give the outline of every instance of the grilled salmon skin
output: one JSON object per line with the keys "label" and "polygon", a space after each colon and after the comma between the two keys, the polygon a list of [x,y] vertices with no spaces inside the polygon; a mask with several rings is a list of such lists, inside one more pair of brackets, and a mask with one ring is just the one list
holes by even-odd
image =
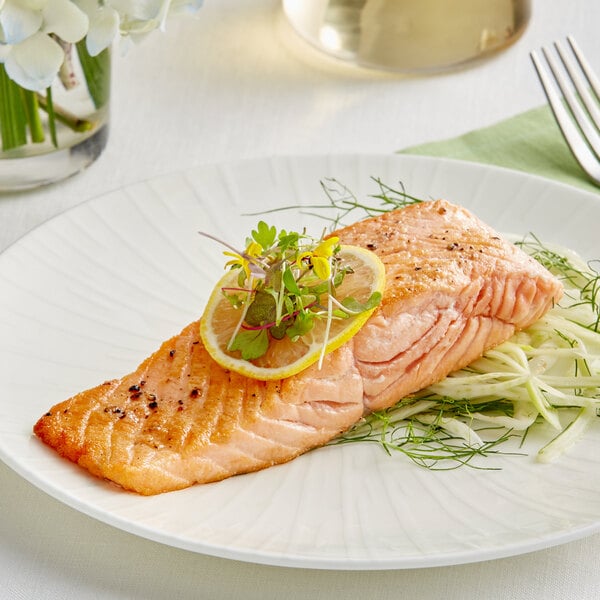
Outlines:
{"label": "grilled salmon skin", "polygon": [[33,427],[36,435],[61,455],[100,477],[113,481],[124,488],[147,496],[213,481],[283,463],[330,440],[353,425],[365,413],[393,405],[403,397],[445,377],[449,372],[466,366],[484,352],[540,318],[562,295],[562,285],[544,268],[465,209],[442,200],[416,204],[336,231],[341,243],[363,246],[379,254],[386,268],[386,287],[382,303],[356,336],[327,356],[320,370],[315,364],[299,374],[280,381],[257,381],[219,367],[208,354],[199,338],[199,322],[190,323],[182,332],[166,342],[132,373],[82,392],[50,409]]}

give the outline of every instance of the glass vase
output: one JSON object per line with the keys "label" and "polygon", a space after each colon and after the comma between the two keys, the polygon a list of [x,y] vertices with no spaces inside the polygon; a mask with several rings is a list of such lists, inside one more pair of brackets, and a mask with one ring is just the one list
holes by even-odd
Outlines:
{"label": "glass vase", "polygon": [[0,192],[24,190],[58,181],[79,172],[96,160],[105,147],[108,136],[110,89],[111,57],[109,48],[96,56],[90,56],[83,41],[65,48],[66,58],[60,72],[50,87],[43,92],[34,92],[23,88],[9,78],[0,62]]}

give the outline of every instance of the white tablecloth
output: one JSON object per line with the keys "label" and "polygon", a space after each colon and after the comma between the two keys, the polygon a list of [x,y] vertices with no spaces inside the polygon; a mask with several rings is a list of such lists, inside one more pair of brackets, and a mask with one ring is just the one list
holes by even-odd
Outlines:
{"label": "white tablecloth", "polygon": [[[600,65],[600,4],[594,0],[563,2],[534,1],[533,19],[522,40],[494,59],[460,72],[427,78],[407,78],[351,68],[322,56],[295,37],[282,17],[278,0],[207,0],[197,19],[170,20],[166,33],[153,35],[115,61],[111,132],[107,149],[93,167],[72,179],[28,193],[0,195],[0,251],[49,218],[92,197],[154,175],[208,163],[283,154],[388,153],[416,143],[449,137],[492,123],[543,103],[543,96],[528,57],[529,50],[573,33],[596,65]],[[199,555],[145,540],[91,519],[45,495],[0,462],[0,597],[13,599],[188,598],[224,599],[229,598],[425,598],[509,600],[531,598],[570,600],[600,598],[600,534],[523,556],[461,566],[403,571],[369,572],[313,571],[262,566]]]}

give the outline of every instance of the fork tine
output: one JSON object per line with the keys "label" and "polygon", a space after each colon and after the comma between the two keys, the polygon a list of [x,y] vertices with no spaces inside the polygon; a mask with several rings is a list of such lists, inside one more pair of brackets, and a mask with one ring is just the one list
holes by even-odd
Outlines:
{"label": "fork tine", "polygon": [[569,113],[563,104],[560,96],[551,81],[549,73],[543,65],[536,52],[532,51],[530,55],[541,84],[553,113],[567,143],[577,161],[582,168],[597,185],[600,185],[600,164],[597,159],[583,139],[581,134],[573,122]]}
{"label": "fork tine", "polygon": [[[550,68],[575,119],[581,130],[595,154],[600,158],[600,136],[595,128],[591,125],[589,121],[571,88],[560,71],[556,62],[550,53],[544,48],[543,52]],[[561,47],[558,43],[556,47]]]}
{"label": "fork tine", "polygon": [[597,97],[600,98],[600,81],[585,58],[577,43],[571,36],[567,36],[567,39],[579,63],[589,82]]}
{"label": "fork tine", "polygon": [[[584,83],[573,62],[567,55],[561,44],[556,43],[555,46],[562,61],[577,91],[589,114],[597,128],[600,129],[600,110],[597,103],[592,97],[588,88]],[[568,41],[579,64],[588,81],[598,98],[600,98],[600,83],[574,40],[568,36]]]}

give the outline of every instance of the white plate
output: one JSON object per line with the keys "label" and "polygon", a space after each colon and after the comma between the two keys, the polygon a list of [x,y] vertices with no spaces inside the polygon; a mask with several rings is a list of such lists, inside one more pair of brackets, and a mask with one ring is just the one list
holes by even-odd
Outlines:
{"label": "white plate", "polygon": [[[465,563],[528,552],[579,538],[600,530],[600,429],[596,427],[557,464],[537,465],[531,456],[488,458],[502,470],[484,471],[465,468],[448,472],[432,472],[417,467],[401,456],[390,457],[377,447],[354,445],[318,449],[282,466],[212,484],[150,498],[130,494],[97,479],[59,457],[32,437],[31,426],[51,405],[97,383],[130,371],[163,340],[200,315],[209,291],[222,269],[221,249],[195,233],[205,229],[232,241],[241,240],[257,217],[240,217],[242,213],[292,204],[323,203],[320,180],[334,176],[360,197],[378,192],[371,175],[393,185],[401,181],[410,193],[423,197],[443,197],[466,206],[500,230],[521,233],[533,231],[541,238],[571,246],[585,257],[599,257],[600,200],[596,196],[522,174],[462,162],[392,155],[277,158],[201,168],[144,182],[90,201],[46,223],[0,255],[0,382],[0,457],[23,477],[71,507],[133,534],[196,552],[273,565],[339,569],[409,568]],[[324,221],[291,211],[269,216],[278,225],[324,227]]]}

